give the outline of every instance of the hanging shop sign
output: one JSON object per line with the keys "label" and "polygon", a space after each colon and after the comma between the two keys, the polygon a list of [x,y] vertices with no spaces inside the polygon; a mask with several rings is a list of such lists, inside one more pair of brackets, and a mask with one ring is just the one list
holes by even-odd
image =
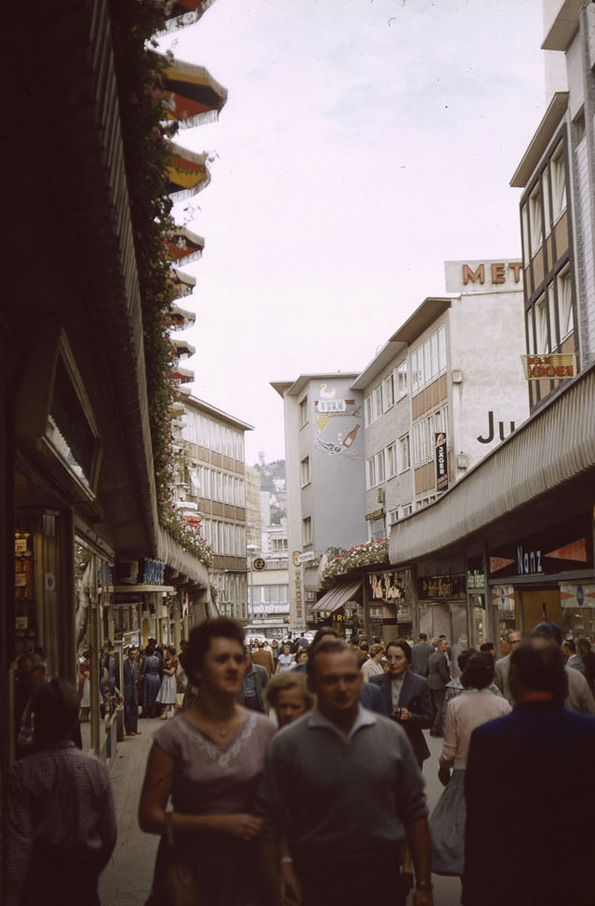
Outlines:
{"label": "hanging shop sign", "polygon": [[465,574],[447,574],[431,577],[418,577],[418,597],[425,599],[460,598],[465,597],[466,593],[466,578]]}
{"label": "hanging shop sign", "polygon": [[443,431],[435,434],[435,456],[436,478],[436,486],[438,491],[446,491],[448,488],[448,464],[446,435]]}
{"label": "hanging shop sign", "polygon": [[400,581],[400,576],[395,573],[384,573],[380,574],[373,574],[368,577],[371,588],[372,596],[373,600],[393,601],[404,597],[404,589]]}
{"label": "hanging shop sign", "polygon": [[577,375],[576,358],[575,354],[550,354],[546,355],[521,355],[526,380],[570,379]]}

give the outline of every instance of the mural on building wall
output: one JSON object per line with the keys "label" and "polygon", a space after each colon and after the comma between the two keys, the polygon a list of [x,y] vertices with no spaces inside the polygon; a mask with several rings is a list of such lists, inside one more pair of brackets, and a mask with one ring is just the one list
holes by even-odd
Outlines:
{"label": "mural on building wall", "polygon": [[336,399],[336,388],[328,388],[326,384],[321,384],[319,388],[320,399],[314,401],[315,411],[314,421],[316,426],[314,438],[314,448],[327,455],[353,459],[359,458],[359,448],[358,437],[361,426],[361,406],[353,399]]}

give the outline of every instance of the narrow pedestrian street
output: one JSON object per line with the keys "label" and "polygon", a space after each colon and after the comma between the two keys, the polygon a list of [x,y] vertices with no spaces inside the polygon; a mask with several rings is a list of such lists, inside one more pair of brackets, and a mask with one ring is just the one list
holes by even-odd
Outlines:
{"label": "narrow pedestrian street", "polygon": [[[118,826],[118,842],[114,853],[100,880],[100,899],[103,906],[143,906],[149,893],[158,838],[142,833],[139,829],[137,819],[137,809],[147,756],[151,746],[152,734],[159,726],[156,720],[139,720],[141,735],[125,738],[118,746],[118,754],[111,770],[111,776],[116,806]],[[433,808],[443,789],[437,778],[437,766],[442,740],[431,737],[425,733],[432,754],[424,766],[429,808]],[[444,878],[434,875],[434,906],[460,906],[460,881],[456,878]]]}

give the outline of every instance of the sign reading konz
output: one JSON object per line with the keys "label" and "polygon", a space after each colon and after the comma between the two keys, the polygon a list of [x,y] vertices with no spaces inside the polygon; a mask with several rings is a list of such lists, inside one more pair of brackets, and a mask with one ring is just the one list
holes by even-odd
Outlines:
{"label": "sign reading konz", "polygon": [[526,379],[531,380],[566,379],[575,377],[577,373],[576,364],[576,356],[573,354],[545,354],[541,355],[521,355]]}

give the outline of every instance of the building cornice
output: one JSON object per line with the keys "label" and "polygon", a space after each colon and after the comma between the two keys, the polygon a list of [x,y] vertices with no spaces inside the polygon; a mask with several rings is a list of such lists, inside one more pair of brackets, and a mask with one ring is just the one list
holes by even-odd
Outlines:
{"label": "building cornice", "polygon": [[529,145],[510,182],[510,186],[514,188],[525,188],[547,147],[557,130],[563,118],[568,106],[569,93],[565,91],[555,93]]}

